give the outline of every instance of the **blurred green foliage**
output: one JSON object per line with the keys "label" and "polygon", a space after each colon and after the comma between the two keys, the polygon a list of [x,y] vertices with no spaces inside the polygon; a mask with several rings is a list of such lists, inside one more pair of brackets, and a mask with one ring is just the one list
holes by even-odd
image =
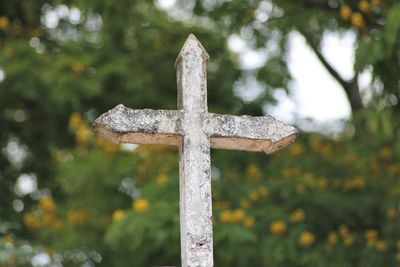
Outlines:
{"label": "blurred green foliage", "polygon": [[[303,133],[293,146],[272,156],[242,152],[212,151],[215,266],[395,266],[400,264],[399,196],[400,157],[399,126],[400,4],[394,0],[329,1],[325,0],[223,1],[176,1],[177,15],[169,14],[150,1],[85,1],[37,0],[33,1],[0,1],[0,145],[0,266],[28,266],[38,261],[38,255],[50,257],[49,266],[79,266],[90,263],[100,266],[128,266],[179,265],[178,154],[172,147],[140,146],[133,150],[114,145],[92,135],[89,125],[98,115],[120,103],[133,108],[176,109],[176,94],[174,60],[189,32],[195,33],[211,56],[208,69],[208,99],[211,112],[261,115],[266,104],[274,104],[273,92],[279,88],[289,92],[290,76],[287,65],[287,46],[290,34],[297,29],[318,56],[325,34],[351,31],[356,35],[354,77],[348,81],[329,70],[329,63],[323,64],[346,92],[354,115],[345,131],[334,138],[314,133]],[[240,69],[239,55],[227,50],[227,39],[236,33],[251,47],[267,53],[267,63],[250,70]],[[255,77],[263,91],[254,99],[245,101],[232,91],[249,77]],[[374,79],[366,90],[369,100],[359,103],[362,94],[357,82],[358,74],[369,69]],[[23,175],[36,177],[37,189],[24,194],[18,186]],[[324,63],[323,53],[318,58]]]}
{"label": "blurred green foliage", "polygon": [[[216,266],[242,266],[246,265],[277,266],[394,266],[398,263],[400,241],[399,212],[400,188],[398,178],[400,172],[398,148],[384,142],[368,143],[365,138],[362,142],[329,140],[315,134],[302,137],[288,149],[267,158],[249,154],[244,156],[242,152],[221,153],[213,152],[213,191],[215,262]],[[82,141],[79,133],[87,126],[82,122],[75,130],[78,146],[73,150],[59,151],[56,156],[58,171],[56,182],[64,191],[66,198],[55,203],[53,197],[42,198],[32,211],[25,214],[25,223],[42,244],[47,244],[53,251],[64,251],[75,247],[90,248],[105,255],[101,265],[136,266],[148,266],[168,264],[179,265],[178,153],[176,149],[168,146],[141,145],[132,151],[126,150],[90,134]]]}

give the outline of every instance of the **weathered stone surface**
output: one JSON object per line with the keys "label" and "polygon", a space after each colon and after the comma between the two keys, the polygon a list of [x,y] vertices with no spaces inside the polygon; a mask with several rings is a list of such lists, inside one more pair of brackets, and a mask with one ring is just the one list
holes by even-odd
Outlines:
{"label": "weathered stone surface", "polygon": [[[201,129],[211,140],[211,147],[221,149],[229,149],[253,151],[261,151],[267,153],[272,153],[292,143],[297,135],[297,129],[281,122],[270,116],[253,117],[249,116],[237,116],[208,113],[198,117],[201,121]],[[158,144],[167,144],[179,146],[181,143],[181,138],[184,134],[183,123],[183,110],[172,111],[168,110],[152,110],[148,109],[140,110],[135,110],[127,108],[122,105],[118,105],[113,109],[105,113],[97,119],[93,125],[93,130],[108,139],[115,143]],[[194,128],[189,124],[188,129],[193,130]]]}
{"label": "weathered stone surface", "polygon": [[183,135],[183,141],[180,147],[180,207],[182,266],[199,267],[209,267],[213,266],[213,245],[212,222],[211,183],[210,142],[206,132],[204,130],[204,121],[207,116],[207,100],[206,63],[208,56],[201,44],[194,35],[190,35],[186,41],[178,57],[176,65],[177,69],[178,99],[178,106],[182,111],[181,124]]}
{"label": "weathered stone surface", "polygon": [[206,63],[209,57],[207,53],[194,35],[190,35],[186,41],[176,61],[178,93],[178,110],[174,111],[164,110],[133,110],[120,105],[100,116],[93,125],[93,130],[113,142],[118,143],[163,144],[178,145],[180,152],[180,213],[181,235],[181,254],[183,267],[213,267],[213,262],[212,207],[211,200],[211,175],[210,148],[234,149],[272,153],[292,143],[299,132],[293,127],[283,123],[270,116],[257,117],[224,115],[208,113],[207,102]]}
{"label": "weathered stone surface", "polygon": [[178,99],[177,103],[178,109],[183,109],[189,112],[193,111],[197,112],[201,110],[203,111],[207,111],[207,89],[206,68],[206,64],[209,58],[209,56],[201,44],[193,34],[190,34],[183,46],[179,54],[175,63],[177,70],[177,77]]}
{"label": "weathered stone surface", "polygon": [[148,109],[140,110],[135,110],[127,108],[121,104],[100,116],[94,123],[92,127],[93,131],[101,135],[112,142],[117,143],[153,144],[165,144],[178,145],[182,133],[180,130],[180,111],[158,110],[152,110]]}
{"label": "weathered stone surface", "polygon": [[269,154],[278,150],[288,145],[293,142],[298,133],[297,129],[291,126],[285,124],[268,115],[259,117],[223,115],[210,113],[208,122],[204,124],[211,139],[211,147],[216,148],[255,151],[262,151]]}

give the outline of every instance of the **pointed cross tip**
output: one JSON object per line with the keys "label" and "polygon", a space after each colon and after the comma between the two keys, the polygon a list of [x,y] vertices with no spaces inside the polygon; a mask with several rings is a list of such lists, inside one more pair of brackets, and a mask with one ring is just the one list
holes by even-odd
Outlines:
{"label": "pointed cross tip", "polygon": [[209,56],[207,52],[204,48],[200,41],[197,39],[195,35],[191,33],[186,40],[176,60],[175,65],[176,66],[181,58],[185,57],[185,51],[186,53],[189,49],[193,49],[199,51],[204,59],[207,60],[209,59]]}

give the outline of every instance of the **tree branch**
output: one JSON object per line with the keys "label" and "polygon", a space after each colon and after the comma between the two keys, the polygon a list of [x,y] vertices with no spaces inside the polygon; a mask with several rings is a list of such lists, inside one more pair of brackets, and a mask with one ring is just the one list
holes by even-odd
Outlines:
{"label": "tree branch", "polygon": [[363,108],[363,104],[361,99],[359,86],[358,83],[358,72],[355,73],[353,78],[348,81],[343,78],[333,67],[326,59],[320,50],[310,36],[304,31],[297,29],[302,34],[305,39],[307,43],[311,48],[321,63],[336,81],[341,85],[345,92],[350,104],[352,111],[353,115],[354,115]]}
{"label": "tree branch", "polygon": [[300,30],[298,30],[303,36],[305,39],[307,43],[311,48],[319,60],[326,69],[342,87],[346,89],[349,85],[350,83],[345,80],[341,76],[331,65],[326,59],[315,43],[313,41],[309,35],[308,35],[304,32]]}

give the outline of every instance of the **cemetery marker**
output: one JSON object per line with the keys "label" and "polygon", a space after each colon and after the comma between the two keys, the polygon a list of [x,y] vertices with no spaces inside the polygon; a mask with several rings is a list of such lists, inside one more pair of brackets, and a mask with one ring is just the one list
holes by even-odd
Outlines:
{"label": "cemetery marker", "polygon": [[207,99],[206,64],[209,56],[201,44],[194,35],[190,34],[176,60],[178,96],[178,110],[152,110],[148,109],[136,110],[127,108],[121,104],[100,116],[93,124],[93,131],[115,143],[156,144],[178,145],[180,153],[180,223],[182,267],[213,267],[212,206],[211,201],[211,177],[210,148],[232,149],[272,153],[292,143],[298,134],[296,128],[287,125],[270,116],[255,117],[245,116],[221,115],[208,112]]}

